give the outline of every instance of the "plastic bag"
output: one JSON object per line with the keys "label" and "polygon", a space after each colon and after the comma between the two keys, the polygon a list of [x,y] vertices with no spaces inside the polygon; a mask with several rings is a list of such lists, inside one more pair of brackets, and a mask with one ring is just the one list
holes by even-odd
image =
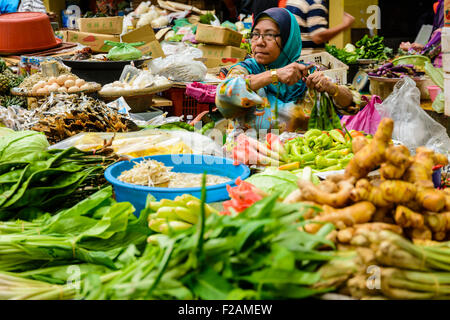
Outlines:
{"label": "plastic bag", "polygon": [[375,107],[380,114],[381,118],[388,117],[394,119],[394,129],[392,138],[401,142],[414,154],[417,147],[424,146],[440,153],[448,154],[450,147],[450,139],[444,127],[429,116],[420,106],[420,90],[416,87],[416,83],[409,77],[405,77],[396,84],[392,93],[386,98],[382,104],[376,104]]}
{"label": "plastic bag", "polygon": [[160,57],[149,62],[148,66],[152,73],[160,75],[174,81],[187,82],[192,82],[196,81],[200,82],[205,79],[207,72],[207,67],[201,62],[193,59],[198,58],[197,54],[188,51],[187,53],[171,55],[165,58]]}
{"label": "plastic bag", "polygon": [[146,42],[129,43],[121,42],[114,42],[106,40],[105,43],[106,45],[113,46],[109,51],[106,57],[110,60],[114,61],[133,60],[140,59],[142,56],[142,52],[138,49],[134,47],[141,46]]}
{"label": "plastic bag", "polygon": [[221,147],[209,137],[193,132],[170,130],[148,129],[135,132],[119,133],[82,132],[49,147],[49,149],[66,149],[71,147],[75,147],[81,150],[95,150],[100,148],[104,145],[104,141],[109,140],[114,136],[112,147],[115,153],[132,157],[132,158],[162,154],[185,154],[187,153],[223,156],[223,151]]}
{"label": "plastic bag", "polygon": [[341,120],[342,125],[346,127],[348,130],[352,130],[363,131],[369,134],[375,134],[379,123],[381,119],[379,112],[375,109],[375,104],[379,104],[383,102],[380,97],[374,95],[369,102],[367,96],[362,96],[362,100],[363,99],[367,101],[367,105],[360,112],[355,115],[349,116],[343,116]]}
{"label": "plastic bag", "polygon": [[444,92],[441,91],[436,97],[432,104],[432,109],[438,113],[444,113],[445,107],[445,97]]}
{"label": "plastic bag", "polygon": [[215,85],[211,85],[195,82],[186,85],[186,95],[192,97],[201,103],[213,103],[215,102],[216,90],[217,86]]}

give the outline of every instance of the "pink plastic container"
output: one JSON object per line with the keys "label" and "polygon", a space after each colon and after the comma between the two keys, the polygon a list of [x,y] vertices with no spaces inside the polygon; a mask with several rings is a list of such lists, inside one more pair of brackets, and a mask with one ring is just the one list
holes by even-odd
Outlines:
{"label": "pink plastic container", "polygon": [[428,86],[427,88],[429,92],[432,102],[434,102],[435,99],[437,95],[441,92],[441,88],[438,86],[434,85],[432,86]]}

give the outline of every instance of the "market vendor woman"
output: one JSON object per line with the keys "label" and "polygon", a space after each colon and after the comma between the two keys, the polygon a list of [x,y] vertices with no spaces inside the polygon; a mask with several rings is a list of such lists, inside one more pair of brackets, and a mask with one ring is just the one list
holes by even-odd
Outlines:
{"label": "market vendor woman", "polygon": [[281,131],[303,129],[305,118],[303,110],[305,100],[309,98],[308,88],[321,92],[326,92],[333,100],[339,112],[345,114],[355,114],[359,109],[360,94],[356,91],[351,90],[346,86],[338,85],[332,82],[321,72],[317,71],[312,73],[312,65],[308,65],[297,62],[300,57],[302,46],[299,26],[294,16],[284,8],[271,8],[261,13],[256,17],[251,36],[251,45],[254,58],[248,59],[232,67],[226,78],[217,88],[216,103],[223,116],[233,120],[233,132],[232,136],[248,129],[263,130],[277,129]]}

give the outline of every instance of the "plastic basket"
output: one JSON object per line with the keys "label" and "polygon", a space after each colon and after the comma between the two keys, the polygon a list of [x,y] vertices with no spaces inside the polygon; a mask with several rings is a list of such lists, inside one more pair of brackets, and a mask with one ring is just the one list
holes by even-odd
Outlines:
{"label": "plastic basket", "polygon": [[210,104],[206,103],[199,103],[196,99],[186,95],[186,88],[176,88],[174,87],[162,93],[164,97],[172,101],[173,107],[171,114],[172,116],[191,115],[195,118],[199,114],[205,111],[209,111]]}
{"label": "plastic basket", "polygon": [[330,69],[323,71],[324,75],[330,77],[336,84],[343,85],[347,84],[347,71],[350,67],[345,64],[338,59],[326,52],[317,53],[301,56],[299,60],[301,62],[313,63],[325,65],[330,67]]}

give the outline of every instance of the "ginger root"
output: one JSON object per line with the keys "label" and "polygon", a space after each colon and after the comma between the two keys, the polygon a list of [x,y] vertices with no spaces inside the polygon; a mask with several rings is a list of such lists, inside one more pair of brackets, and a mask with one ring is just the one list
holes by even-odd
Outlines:
{"label": "ginger root", "polygon": [[421,204],[424,209],[434,212],[439,212],[446,207],[446,195],[440,190],[432,188],[427,188],[419,187],[419,188],[416,194],[416,198],[417,202]]}
{"label": "ginger root", "polygon": [[431,212],[427,212],[425,218],[426,223],[429,228],[434,232],[444,232],[450,230],[450,211],[448,212],[437,213]]}
{"label": "ginger root", "polygon": [[422,241],[427,240],[432,240],[432,233],[430,229],[426,227],[421,228],[407,229],[406,231],[409,236],[413,241],[415,244],[418,240]]}
{"label": "ginger root", "polygon": [[350,243],[353,237],[357,235],[367,235],[368,232],[379,232],[383,230],[388,230],[400,235],[404,232],[400,226],[394,224],[390,224],[379,222],[371,222],[369,223],[358,224],[351,227],[347,228],[337,231],[337,237],[338,241],[342,243]]}
{"label": "ginger root", "polygon": [[319,189],[325,192],[330,193],[335,193],[339,191],[337,184],[329,180],[326,180],[322,181],[317,185]]}
{"label": "ginger root", "polygon": [[[352,226],[356,224],[366,223],[370,221],[376,209],[374,205],[367,201],[363,201],[347,207],[340,209],[336,209],[329,211],[325,214],[313,219],[314,221],[323,222],[328,222],[333,223],[336,227],[340,228]],[[309,233],[315,233],[321,228],[323,224],[313,222],[308,224],[304,226],[305,231]]]}
{"label": "ginger root", "polygon": [[386,162],[381,165],[380,174],[383,179],[401,179],[405,172],[407,168],[411,165],[412,161],[409,150],[406,146],[401,145],[399,146],[391,146],[385,151]]}
{"label": "ginger root", "polygon": [[358,152],[367,145],[369,144],[369,140],[365,137],[361,136],[356,136],[358,137],[353,138],[352,143],[352,151],[355,155]]}
{"label": "ginger root", "polygon": [[381,183],[380,187],[384,200],[393,203],[407,203],[411,201],[415,198],[416,192],[416,187],[412,184],[404,181],[398,180],[386,180]]}
{"label": "ginger root", "polygon": [[382,190],[378,187],[373,186],[367,179],[361,179],[356,183],[355,188],[351,191],[350,196],[351,200],[355,202],[362,201],[368,201],[372,202],[375,206],[380,207],[389,207],[392,203],[384,199],[382,192]]}
{"label": "ginger root", "polygon": [[383,118],[380,123],[372,141],[357,152],[348,164],[345,170],[345,176],[350,177],[354,177],[358,179],[365,177],[371,171],[380,165],[385,159],[385,152],[388,147],[391,140],[394,124],[392,119],[388,118]]}
{"label": "ginger root", "polygon": [[413,158],[412,163],[406,171],[403,177],[403,180],[410,182],[422,187],[429,188],[434,188],[434,185],[432,181],[433,166],[438,163],[434,161],[443,162],[442,155],[436,154],[431,149],[424,147],[418,147],[416,150],[416,154]]}
{"label": "ginger root", "polygon": [[344,180],[337,184],[339,191],[334,193],[330,193],[323,190],[309,181],[299,180],[298,185],[301,192],[302,199],[308,201],[312,201],[324,205],[328,205],[334,207],[343,207],[349,203],[351,190],[353,189],[353,185],[350,181]]}
{"label": "ginger root", "polygon": [[413,211],[406,207],[399,205],[398,205],[396,209],[394,218],[396,223],[400,226],[406,228],[413,228],[420,229],[424,227],[424,217],[420,214]]}

